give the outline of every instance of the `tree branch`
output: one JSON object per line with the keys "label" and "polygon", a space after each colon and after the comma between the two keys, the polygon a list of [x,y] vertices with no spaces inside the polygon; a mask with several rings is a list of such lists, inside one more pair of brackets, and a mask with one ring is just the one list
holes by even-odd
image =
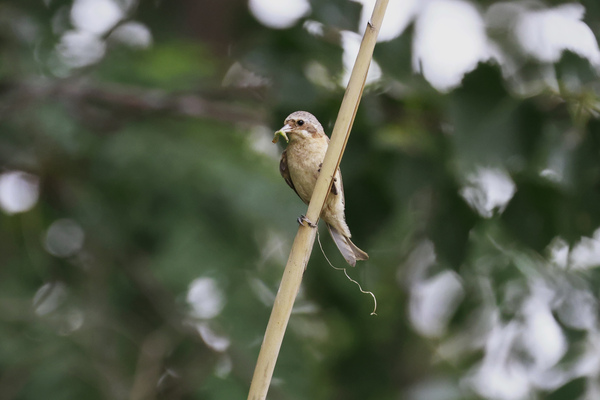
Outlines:
{"label": "tree branch", "polygon": [[[7,106],[11,110],[20,105],[37,100],[61,100],[76,104],[79,108],[83,105],[93,105],[109,107],[121,112],[126,111],[133,113],[165,113],[190,117],[211,119],[230,123],[251,124],[262,124],[266,119],[266,114],[264,110],[256,106],[233,105],[229,102],[209,100],[197,94],[191,93],[170,93],[160,90],[112,84],[95,85],[84,82],[80,79],[76,80],[67,79],[52,81],[32,80],[17,82],[5,82],[0,85],[0,96],[9,96],[11,100]],[[5,107],[4,112],[8,111]]]}

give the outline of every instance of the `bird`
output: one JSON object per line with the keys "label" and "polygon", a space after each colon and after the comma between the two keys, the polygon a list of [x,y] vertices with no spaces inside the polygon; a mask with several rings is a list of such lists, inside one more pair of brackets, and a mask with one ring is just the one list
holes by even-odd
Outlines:
{"label": "bird", "polygon": [[[305,111],[295,111],[285,119],[283,127],[275,133],[273,143],[277,142],[280,136],[288,142],[287,147],[282,153],[280,163],[280,172],[285,181],[296,193],[305,204],[309,204],[316,184],[329,143],[329,138],[325,133],[323,127],[315,116]],[[331,187],[320,216],[325,222],[330,234],[339,250],[348,264],[354,267],[357,260],[368,260],[368,254],[356,246],[351,240],[351,234],[345,219],[345,204],[343,184],[339,167],[335,174]],[[317,228],[315,224],[307,220],[305,216],[301,216],[298,221],[302,226],[306,223],[311,227]]]}

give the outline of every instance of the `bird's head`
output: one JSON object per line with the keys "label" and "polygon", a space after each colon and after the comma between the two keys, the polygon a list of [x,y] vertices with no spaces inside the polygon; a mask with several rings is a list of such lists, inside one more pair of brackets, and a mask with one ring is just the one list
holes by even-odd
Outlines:
{"label": "bird's head", "polygon": [[325,135],[322,125],[319,122],[314,115],[305,111],[296,111],[288,116],[285,120],[285,125],[279,130],[275,134],[273,141],[273,143],[277,143],[279,136],[283,136],[287,142],[312,138],[314,138]]}

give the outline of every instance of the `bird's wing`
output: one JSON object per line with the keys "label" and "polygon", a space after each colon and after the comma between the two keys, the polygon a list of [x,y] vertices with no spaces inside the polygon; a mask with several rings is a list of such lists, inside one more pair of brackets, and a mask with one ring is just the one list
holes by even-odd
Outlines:
{"label": "bird's wing", "polygon": [[300,197],[292,181],[288,166],[287,155],[287,149],[282,152],[280,163],[280,167],[279,169],[281,175],[289,186],[293,189],[296,194]]}
{"label": "bird's wing", "polygon": [[338,168],[336,175],[336,179],[333,183],[332,186],[331,191],[334,195],[338,195],[338,193],[341,197],[342,203],[345,203],[344,189],[343,185],[342,176],[340,169]]}
{"label": "bird's wing", "polygon": [[[342,203],[344,203],[344,191],[341,173],[340,169],[338,167],[335,177],[339,179],[334,180],[334,181],[331,186],[331,190],[330,190],[333,195],[337,195],[339,194],[341,195]],[[326,135],[324,135],[325,138],[327,143],[329,144],[330,140],[330,138]]]}

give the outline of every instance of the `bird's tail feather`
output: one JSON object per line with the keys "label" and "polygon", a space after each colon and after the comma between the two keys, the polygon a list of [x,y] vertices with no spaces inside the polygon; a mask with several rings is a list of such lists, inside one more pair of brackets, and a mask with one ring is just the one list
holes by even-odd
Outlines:
{"label": "bird's tail feather", "polygon": [[355,245],[350,239],[342,234],[335,228],[331,225],[327,224],[330,233],[336,245],[343,256],[348,263],[349,264],[354,267],[356,263],[356,260],[366,260],[369,258],[367,253],[362,250]]}

